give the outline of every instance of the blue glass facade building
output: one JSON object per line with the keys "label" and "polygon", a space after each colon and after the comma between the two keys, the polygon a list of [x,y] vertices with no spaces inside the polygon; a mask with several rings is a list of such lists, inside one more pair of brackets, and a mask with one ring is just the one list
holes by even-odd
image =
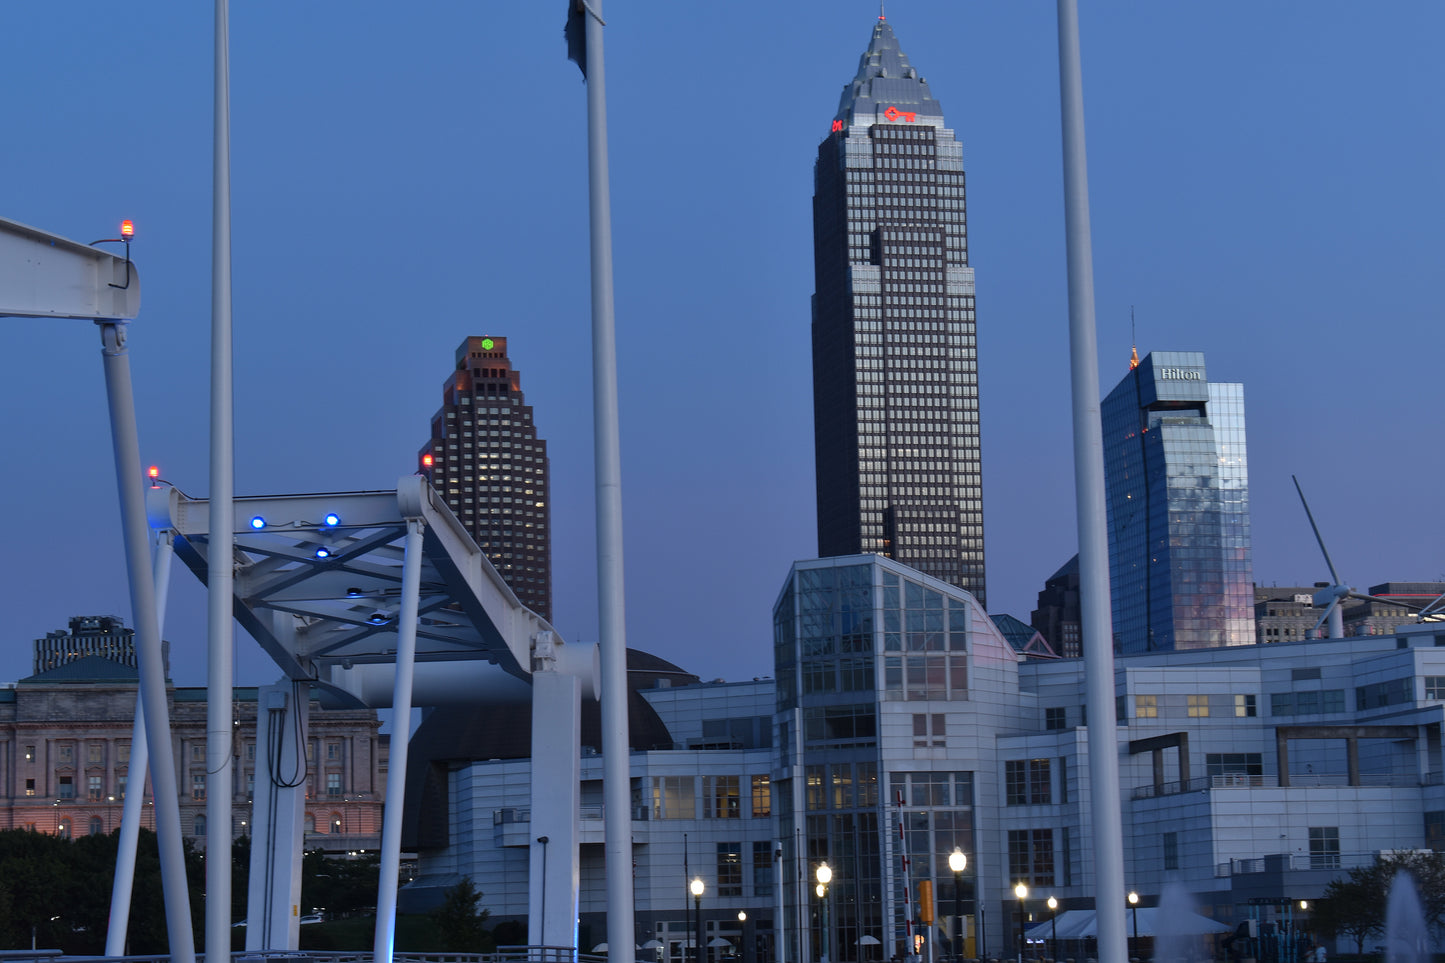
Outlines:
{"label": "blue glass facade building", "polygon": [[1155,351],[1143,359],[1105,398],[1101,412],[1105,451],[1113,622],[1116,648],[1124,653],[1205,648],[1255,643],[1243,385],[1209,383],[1203,353]]}

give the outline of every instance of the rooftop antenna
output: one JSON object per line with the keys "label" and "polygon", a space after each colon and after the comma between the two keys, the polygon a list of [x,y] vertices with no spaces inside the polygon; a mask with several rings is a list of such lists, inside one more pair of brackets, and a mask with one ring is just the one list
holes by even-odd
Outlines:
{"label": "rooftop antenna", "polygon": [[880,22],[886,20],[886,14],[884,6],[886,0],[880,0],[880,13],[878,18]]}
{"label": "rooftop antenna", "polygon": [[1135,330],[1135,325],[1134,306],[1131,304],[1131,357],[1129,366],[1131,371],[1136,370],[1140,362],[1137,352],[1137,340]]}

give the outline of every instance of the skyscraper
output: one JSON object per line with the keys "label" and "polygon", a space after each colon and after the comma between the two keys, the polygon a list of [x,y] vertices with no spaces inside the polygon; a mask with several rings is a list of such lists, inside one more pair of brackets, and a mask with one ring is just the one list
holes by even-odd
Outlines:
{"label": "skyscraper", "polygon": [[431,441],[418,453],[422,469],[522,603],[550,622],[551,618],[551,588],[549,470],[545,441],[538,436],[531,406],[526,405],[520,385],[520,373],[511,365],[505,337],[469,337],[457,348],[455,368],[446,381],[442,408],[433,416]]}
{"label": "skyscraper", "polygon": [[1102,403],[1113,625],[1116,646],[1124,653],[1251,644],[1255,642],[1243,385],[1208,382],[1202,352],[1154,352],[1138,362]]}
{"label": "skyscraper", "polygon": [[812,320],[816,491],[820,556],[880,553],[985,598],[985,581],[973,271],[968,265],[963,154],[927,84],[904,56],[889,24],[880,17],[853,81],[847,85],[816,160],[814,207],[815,289]]}

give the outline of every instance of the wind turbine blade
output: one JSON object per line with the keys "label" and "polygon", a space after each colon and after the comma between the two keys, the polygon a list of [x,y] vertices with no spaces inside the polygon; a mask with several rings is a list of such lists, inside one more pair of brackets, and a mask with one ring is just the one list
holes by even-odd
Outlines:
{"label": "wind turbine blade", "polygon": [[1316,623],[1313,630],[1317,632],[1326,621],[1337,606],[1339,606],[1342,597],[1337,596],[1325,609],[1319,620]]}
{"label": "wind turbine blade", "polygon": [[1291,478],[1294,483],[1315,536],[1320,547],[1330,573],[1333,585],[1340,585],[1341,583],[1314,519],[1296,476],[1292,475]]}

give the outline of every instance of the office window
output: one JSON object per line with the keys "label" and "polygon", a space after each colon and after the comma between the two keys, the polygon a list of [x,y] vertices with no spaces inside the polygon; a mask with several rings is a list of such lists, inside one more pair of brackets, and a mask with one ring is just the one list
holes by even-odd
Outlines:
{"label": "office window", "polygon": [[123,772],[116,775],[116,795],[117,799],[124,799],[126,794],[127,786],[127,774]]}
{"label": "office window", "polygon": [[753,870],[753,896],[758,897],[773,896],[774,890],[775,872],[772,845],[770,841],[754,841],[752,846]]}
{"label": "office window", "polygon": [[1014,882],[1022,881],[1026,884],[1052,886],[1055,882],[1055,867],[1052,829],[1033,829],[1029,830],[1009,830],[1008,838],[1009,877]]}
{"label": "office window", "polygon": [[913,716],[914,747],[919,748],[930,747],[946,747],[946,716],[940,713],[930,714],[920,713]]}
{"label": "office window", "polygon": [[254,762],[256,754],[256,744],[253,742],[248,742],[245,747],[245,760],[248,762]]}
{"label": "office window", "polygon": [[116,748],[117,762],[120,764],[128,764],[130,760],[130,754],[131,746],[129,741],[117,742]]}
{"label": "office window", "polygon": [[67,743],[57,746],[57,761],[63,764],[74,763],[74,748],[72,744]]}
{"label": "office window", "polygon": [[35,780],[34,778],[25,778],[25,796],[36,796]]}
{"label": "office window", "polygon": [[1333,869],[1340,867],[1340,843],[1338,827],[1310,827],[1308,831],[1311,869]]}
{"label": "office window", "polygon": [[1429,811],[1424,813],[1425,842],[1428,848],[1436,852],[1445,852],[1445,811]]}
{"label": "office window", "polygon": [[206,758],[206,745],[202,742],[193,742],[191,746],[191,758],[193,762],[204,762]]}
{"label": "office window", "polygon": [[1425,698],[1429,700],[1438,700],[1445,699],[1445,676],[1427,676],[1425,679]]}
{"label": "office window", "polygon": [[193,835],[202,837],[207,835],[207,823],[205,814],[198,814],[194,817],[193,828]]}
{"label": "office window", "polygon": [[72,838],[72,825],[70,819],[61,819],[57,825],[57,830],[56,835],[61,839],[68,840]]}
{"label": "office window", "polygon": [[340,761],[342,757],[342,744],[337,742],[332,742],[327,744],[327,760],[333,762]]}
{"label": "office window", "polygon": [[718,895],[722,897],[741,896],[743,889],[743,875],[740,842],[722,842],[717,844],[716,852],[717,856],[716,872]]}
{"label": "office window", "polygon": [[89,835],[100,835],[104,834],[104,827],[103,820],[97,816],[91,818],[89,824]]}
{"label": "office window", "polygon": [[1179,869],[1178,848],[1178,832],[1165,832],[1162,838],[1163,864],[1166,871]]}
{"label": "office window", "polygon": [[73,777],[69,776],[60,776],[58,779],[58,796],[62,799],[73,799],[75,796],[75,787]]}
{"label": "office window", "polygon": [[1157,695],[1135,695],[1135,710],[1134,714],[1136,718],[1158,718],[1158,710]]}
{"label": "office window", "polygon": [[752,814],[754,818],[770,817],[771,813],[771,798],[770,775],[751,775]]}
{"label": "office window", "polygon": [[1234,696],[1235,710],[1235,717],[1257,717],[1256,695],[1251,694],[1237,694]]}
{"label": "office window", "polygon": [[1186,696],[1187,702],[1187,713],[1190,718],[1202,718],[1210,716],[1208,695],[1192,694]]}
{"label": "office window", "polygon": [[1045,726],[1046,730],[1061,730],[1066,728],[1067,711],[1065,707],[1049,707],[1045,709]]}
{"label": "office window", "polygon": [[101,764],[103,761],[103,751],[104,747],[103,743],[95,742],[91,742],[87,744],[87,762],[92,765]]}
{"label": "office window", "polygon": [[653,819],[696,819],[695,789],[695,778],[691,776],[662,776],[653,778],[652,792],[653,796]]}
{"label": "office window", "polygon": [[26,745],[24,753],[24,760],[28,762],[34,762],[36,753],[34,745]]}
{"label": "office window", "polygon": [[99,775],[89,775],[87,784],[88,798],[92,801],[101,801],[103,793],[102,777]]}
{"label": "office window", "polygon": [[1011,805],[1042,804],[1051,804],[1051,776],[1049,759],[1034,759],[1030,760],[1006,760],[1005,782],[1006,788],[1006,804]]}
{"label": "office window", "polygon": [[328,796],[340,796],[342,792],[341,774],[333,772],[326,775],[326,791]]}
{"label": "office window", "polygon": [[192,776],[192,796],[193,800],[204,800],[206,797],[206,775],[199,773]]}
{"label": "office window", "polygon": [[740,780],[738,776],[705,776],[703,782],[704,818],[734,819],[740,817]]}

